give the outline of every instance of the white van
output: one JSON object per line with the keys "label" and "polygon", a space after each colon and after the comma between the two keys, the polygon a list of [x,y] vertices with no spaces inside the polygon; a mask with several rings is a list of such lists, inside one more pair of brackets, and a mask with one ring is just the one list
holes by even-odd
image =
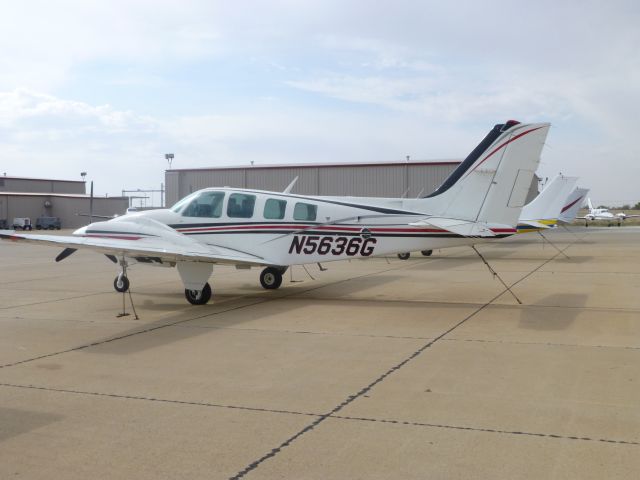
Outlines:
{"label": "white van", "polygon": [[27,217],[17,217],[13,219],[13,226],[12,224],[13,229],[32,230],[31,218]]}

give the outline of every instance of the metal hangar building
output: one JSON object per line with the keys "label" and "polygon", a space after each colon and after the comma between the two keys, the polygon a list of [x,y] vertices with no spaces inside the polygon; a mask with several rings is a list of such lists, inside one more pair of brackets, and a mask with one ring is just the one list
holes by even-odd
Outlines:
{"label": "metal hangar building", "polygon": [[283,191],[295,177],[299,177],[292,193],[307,195],[390,197],[402,197],[413,198],[431,193],[440,185],[459,164],[460,160],[436,160],[399,162],[302,164],[218,167],[187,169],[173,169],[165,171],[166,205],[170,206],[188,194],[203,188],[224,186],[272,191]]}
{"label": "metal hangar building", "polygon": [[[36,219],[41,216],[50,217],[60,217],[62,228],[76,228],[85,225],[89,222],[89,218],[76,215],[79,213],[88,214],[90,206],[90,195],[86,195],[86,182],[81,180],[61,180],[4,176],[0,176],[0,224],[4,224],[10,228],[15,217],[29,217],[35,229]],[[93,203],[93,213],[98,215],[111,216],[115,214],[121,215],[125,213],[129,205],[129,197],[110,197],[94,196]]]}

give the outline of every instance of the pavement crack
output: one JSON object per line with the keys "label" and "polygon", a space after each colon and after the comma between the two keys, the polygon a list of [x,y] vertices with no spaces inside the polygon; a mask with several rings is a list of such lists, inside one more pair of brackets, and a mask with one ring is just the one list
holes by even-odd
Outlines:
{"label": "pavement crack", "polygon": [[[349,396],[336,406],[330,411],[324,414],[258,459],[250,463],[243,469],[234,475],[230,477],[230,480],[238,480],[243,478],[257,468],[266,461],[274,457],[296,440],[319,425],[327,419],[332,417],[357,399],[368,393],[377,385],[420,355],[426,350],[449,334],[454,331],[489,306],[496,300],[516,285],[520,283],[529,277],[562,254],[576,242],[572,242],[564,248],[532,270],[518,280],[501,291],[487,302],[469,314],[457,323],[416,350],[403,360],[390,368],[356,393]],[[409,268],[418,264],[413,264],[406,267]]]}
{"label": "pavement crack", "polygon": [[315,413],[294,411],[237,405],[221,404],[206,402],[158,398],[136,395],[131,395],[111,393],[86,391],[48,387],[32,385],[26,385],[6,383],[0,383],[0,387],[4,387],[22,389],[30,389],[51,392],[72,394],[90,396],[106,397],[131,400],[147,401],[174,404],[185,405],[220,408],[249,411],[295,415],[315,417],[321,416]]}

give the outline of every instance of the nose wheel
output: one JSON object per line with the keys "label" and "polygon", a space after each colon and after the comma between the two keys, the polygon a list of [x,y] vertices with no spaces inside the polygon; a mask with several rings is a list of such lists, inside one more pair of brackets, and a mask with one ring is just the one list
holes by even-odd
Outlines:
{"label": "nose wheel", "polygon": [[190,304],[194,305],[203,305],[207,303],[211,299],[212,295],[212,291],[211,287],[209,283],[205,283],[205,284],[202,290],[193,290],[185,289],[185,297]]}
{"label": "nose wheel", "polygon": [[263,288],[268,289],[276,289],[280,287],[282,283],[282,273],[280,270],[273,267],[267,267],[261,272],[260,277],[260,282]]}
{"label": "nose wheel", "polygon": [[117,292],[122,293],[126,292],[129,289],[130,283],[126,275],[120,274],[114,280],[114,288]]}

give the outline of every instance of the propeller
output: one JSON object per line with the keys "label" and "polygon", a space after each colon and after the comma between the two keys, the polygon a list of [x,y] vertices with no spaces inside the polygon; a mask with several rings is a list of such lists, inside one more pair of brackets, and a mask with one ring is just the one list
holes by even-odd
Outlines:
{"label": "propeller", "polygon": [[78,250],[74,248],[65,248],[55,259],[56,262],[59,262],[63,260],[71,255]]}

